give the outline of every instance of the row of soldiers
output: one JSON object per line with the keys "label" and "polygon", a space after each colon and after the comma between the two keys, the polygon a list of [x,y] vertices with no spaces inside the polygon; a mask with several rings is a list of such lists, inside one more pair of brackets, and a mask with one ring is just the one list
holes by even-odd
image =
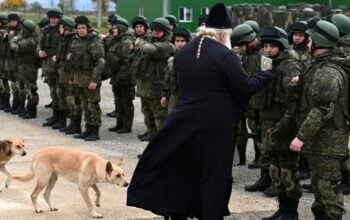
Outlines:
{"label": "row of soldiers", "polygon": [[[52,114],[43,125],[88,141],[94,141],[99,139],[99,129],[101,125],[101,110],[99,104],[101,97],[100,91],[103,80],[110,79],[116,107],[116,125],[108,130],[120,134],[131,132],[133,123],[134,113],[133,101],[136,95],[140,97],[147,131],[137,136],[143,141],[148,141],[157,131],[174,103],[173,94],[177,90],[169,84],[174,84],[172,61],[171,56],[191,38],[190,32],[184,28],[175,28],[177,23],[176,16],[159,17],[149,24],[146,18],[142,16],[136,16],[132,21],[131,27],[126,19],[113,14],[108,17],[108,34],[102,38],[92,27],[88,18],[84,16],[79,16],[74,19],[64,15],[60,8],[53,8],[48,10],[46,14],[39,23],[40,32],[38,37],[35,23],[30,20],[22,20],[18,13],[1,14],[1,65],[0,109],[27,119],[35,118],[37,113],[37,107],[39,100],[37,83],[38,71],[40,67],[50,90]],[[85,121],[85,131],[81,130],[82,117]],[[200,17],[199,22],[205,21],[206,15]],[[12,104],[10,104],[10,91],[12,95]],[[67,118],[71,119],[67,126]]]}
{"label": "row of soldiers", "polygon": [[[232,42],[239,50],[243,67],[249,76],[270,66],[277,77],[266,89],[253,96],[246,111],[241,115],[237,137],[237,146],[241,165],[245,164],[245,153],[248,135],[246,123],[254,135],[254,146],[256,153],[256,157],[250,167],[259,165],[261,170],[260,178],[253,184],[245,187],[247,191],[263,191],[267,194],[277,194],[279,205],[278,209],[273,215],[262,219],[298,220],[298,205],[302,192],[299,180],[308,177],[307,171],[311,171],[311,186],[305,186],[313,191],[315,198],[311,208],[316,220],[341,219],[345,211],[342,190],[349,191],[350,181],[350,167],[348,143],[349,133],[349,98],[350,94],[349,85],[350,63],[350,19],[342,14],[332,14],[324,20],[317,18],[312,18],[307,21],[299,21],[292,24],[286,31],[279,27],[265,26],[260,29],[256,22],[251,21],[238,25],[233,29]],[[298,167],[304,168],[305,177],[299,176]]]}

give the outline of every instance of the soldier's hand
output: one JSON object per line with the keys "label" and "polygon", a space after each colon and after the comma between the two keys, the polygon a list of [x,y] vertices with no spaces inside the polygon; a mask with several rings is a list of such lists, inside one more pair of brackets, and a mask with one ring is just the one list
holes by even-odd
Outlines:
{"label": "soldier's hand", "polygon": [[88,87],[89,90],[95,90],[97,87],[97,83],[93,82],[90,82],[90,83]]}
{"label": "soldier's hand", "polygon": [[289,148],[291,148],[289,149],[295,152],[300,152],[304,144],[304,142],[298,138],[296,136],[291,143]]}
{"label": "soldier's hand", "polygon": [[168,105],[168,101],[166,97],[162,97],[160,101],[161,106],[164,108],[166,108]]}
{"label": "soldier's hand", "polygon": [[52,60],[55,64],[57,61],[56,55],[52,57]]}
{"label": "soldier's hand", "polygon": [[141,37],[140,39],[139,37],[135,39],[134,44],[136,46],[140,43]]}
{"label": "soldier's hand", "polygon": [[292,78],[290,84],[292,86],[296,86],[298,84],[299,80],[299,76],[296,76]]}
{"label": "soldier's hand", "polygon": [[46,58],[48,56],[46,52],[42,50],[40,50],[39,53],[39,57],[42,58]]}
{"label": "soldier's hand", "polygon": [[66,59],[67,57],[67,61],[70,61],[72,57],[72,53],[68,53]]}

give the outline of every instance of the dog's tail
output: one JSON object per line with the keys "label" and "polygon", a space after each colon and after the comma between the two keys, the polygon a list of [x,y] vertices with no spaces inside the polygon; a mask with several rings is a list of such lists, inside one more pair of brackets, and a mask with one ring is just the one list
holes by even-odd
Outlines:
{"label": "dog's tail", "polygon": [[22,182],[27,182],[33,179],[35,175],[32,165],[28,173],[24,176],[12,176],[12,178]]}

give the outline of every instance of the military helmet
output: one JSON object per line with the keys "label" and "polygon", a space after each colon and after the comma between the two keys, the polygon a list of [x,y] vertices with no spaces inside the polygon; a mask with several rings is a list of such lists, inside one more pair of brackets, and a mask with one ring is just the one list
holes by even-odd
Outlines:
{"label": "military helmet", "polygon": [[22,27],[29,32],[35,32],[36,26],[35,22],[34,22],[31,20],[24,20],[22,23]]}
{"label": "military helmet", "polygon": [[294,22],[290,27],[289,30],[291,33],[300,32],[305,33],[308,28],[307,27],[307,23],[303,21],[296,21],[298,22]]}
{"label": "military helmet", "polygon": [[240,24],[233,29],[231,37],[231,41],[233,45],[237,45],[250,42],[254,39],[255,39],[257,35],[251,26],[247,24]]}
{"label": "military helmet", "polygon": [[132,28],[135,29],[135,26],[138,24],[144,25],[146,30],[147,28],[148,30],[148,25],[147,18],[143,16],[137,16],[133,18],[131,22],[132,24]]}
{"label": "military helmet", "polygon": [[115,18],[117,18],[117,16],[113,13],[112,13],[108,15],[108,22],[112,23]]}
{"label": "military helmet", "polygon": [[0,23],[2,24],[4,24],[8,23],[8,15],[4,13],[0,13]]}
{"label": "military helmet", "polygon": [[157,18],[153,21],[152,21],[150,25],[150,29],[160,29],[166,32],[166,33],[170,33],[171,29],[170,22],[166,19],[162,17],[159,17]]}
{"label": "military helmet", "polygon": [[247,24],[251,26],[256,33],[259,33],[260,29],[260,26],[259,25],[256,21],[252,20],[248,20],[246,21],[242,24]]}
{"label": "military helmet", "polygon": [[201,14],[198,18],[198,26],[201,25],[202,22],[206,22],[207,18],[208,20],[209,15],[207,14]]}
{"label": "military helmet", "polygon": [[78,24],[86,24],[89,28],[90,26],[91,28],[90,23],[89,19],[85,16],[77,16],[74,20],[76,24],[75,26],[76,28]]}
{"label": "military helmet", "polygon": [[278,27],[265,26],[263,27],[262,27],[259,33],[259,36],[263,44],[266,42],[271,41],[280,43],[281,46],[285,49],[287,49],[289,46],[287,33],[283,29]]}
{"label": "military helmet", "polygon": [[51,8],[47,11],[47,15],[50,19],[50,17],[54,17],[61,18],[63,14],[62,10],[58,7],[53,7],[55,8]]}
{"label": "military helmet", "polygon": [[339,38],[339,32],[336,26],[333,24],[327,21],[320,20],[318,21],[307,24],[309,29],[306,32],[312,39],[313,44],[317,47],[324,48],[332,48],[336,46]]}
{"label": "military helmet", "polygon": [[119,17],[117,18],[115,18],[112,22],[112,24],[117,25],[118,29],[122,32],[126,32],[127,31],[129,27],[129,23],[125,18]]}
{"label": "military helmet", "polygon": [[180,36],[185,38],[188,43],[191,39],[191,35],[190,31],[186,28],[180,27],[176,27],[173,32],[172,37],[172,41],[173,43],[175,41],[175,37]]}
{"label": "military helmet", "polygon": [[20,13],[14,12],[10,12],[8,15],[8,21],[13,20],[15,20],[20,21],[21,19],[20,15],[18,14]]}
{"label": "military helmet", "polygon": [[75,22],[73,18],[67,16],[63,16],[60,20],[60,23],[65,26],[68,26],[70,28],[74,28],[75,26]]}
{"label": "military helmet", "polygon": [[340,36],[342,36],[350,34],[350,18],[342,14],[334,14],[328,18],[327,21],[331,22],[333,24],[337,27],[340,34]]}
{"label": "military helmet", "polygon": [[39,23],[38,24],[39,27],[42,28],[49,24],[49,19],[47,15],[43,15],[40,19]]}
{"label": "military helmet", "polygon": [[176,16],[169,14],[171,15],[167,15],[163,18],[165,18],[169,21],[170,25],[175,25],[176,27],[177,21],[178,23]]}

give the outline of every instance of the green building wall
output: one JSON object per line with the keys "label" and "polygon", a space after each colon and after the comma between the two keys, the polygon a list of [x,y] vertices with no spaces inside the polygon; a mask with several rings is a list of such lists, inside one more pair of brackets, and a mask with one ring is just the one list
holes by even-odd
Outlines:
{"label": "green building wall", "polygon": [[156,18],[162,16],[162,0],[118,0],[117,3],[117,8],[116,13],[121,16],[125,18],[130,22],[132,18],[138,15],[141,8],[143,8],[143,16],[144,16],[148,19],[149,23]]}

